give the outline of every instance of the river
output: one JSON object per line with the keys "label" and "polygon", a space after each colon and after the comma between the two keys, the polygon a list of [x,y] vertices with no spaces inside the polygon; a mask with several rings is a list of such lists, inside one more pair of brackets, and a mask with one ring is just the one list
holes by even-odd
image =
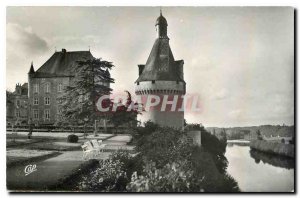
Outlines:
{"label": "river", "polygon": [[228,143],[225,155],[228,161],[228,167],[227,172],[237,181],[241,191],[246,192],[289,192],[293,191],[294,187],[294,160],[289,158],[285,158],[267,154],[260,152],[251,150],[248,145],[240,145],[236,144]]}

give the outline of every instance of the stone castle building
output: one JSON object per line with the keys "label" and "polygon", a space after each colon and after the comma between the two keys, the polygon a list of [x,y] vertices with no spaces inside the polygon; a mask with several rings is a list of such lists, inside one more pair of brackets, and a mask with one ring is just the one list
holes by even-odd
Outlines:
{"label": "stone castle building", "polygon": [[19,84],[16,84],[15,91],[11,93],[7,93],[6,109],[7,111],[6,117],[8,126],[9,125],[26,125],[28,120],[28,83],[24,83],[23,85]]}
{"label": "stone castle building", "polygon": [[29,116],[33,123],[38,124],[55,124],[61,116],[61,112],[60,108],[61,102],[59,98],[63,93],[65,87],[70,85],[75,76],[73,69],[76,65],[76,61],[94,58],[90,51],[72,51],[68,53],[66,49],[62,49],[62,51],[56,52],[36,71],[34,69],[33,64],[32,64],[28,73],[28,84]]}
{"label": "stone castle building", "polygon": [[[168,100],[172,100],[174,96],[178,96],[178,102],[177,107],[181,106],[182,102],[182,96],[184,96],[186,91],[186,84],[184,80],[183,69],[184,60],[175,60],[172,53],[169,43],[169,39],[167,33],[167,28],[168,24],[161,12],[160,15],[157,19],[155,24],[157,36],[147,61],[145,65],[138,65],[139,75],[138,79],[136,80],[135,93],[143,98],[142,101],[147,101],[147,97],[151,95],[155,95],[160,97],[162,102],[164,94],[168,96]],[[142,122],[151,121],[163,126],[168,126],[176,128],[183,128],[184,124],[184,111],[174,111],[161,111],[161,104],[154,108],[143,112],[139,119]]]}

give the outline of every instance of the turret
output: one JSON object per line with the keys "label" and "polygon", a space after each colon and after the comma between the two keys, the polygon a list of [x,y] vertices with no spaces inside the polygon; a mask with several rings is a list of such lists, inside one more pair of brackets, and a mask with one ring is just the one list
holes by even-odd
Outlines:
{"label": "turret", "polygon": [[[138,65],[138,79],[134,82],[136,83],[135,90],[135,94],[141,98],[142,104],[145,109],[138,117],[139,120],[142,124],[150,120],[151,121],[162,126],[166,126],[179,129],[183,129],[184,123],[184,110],[179,110],[183,103],[183,97],[185,94],[186,89],[185,88],[186,84],[184,80],[183,69],[184,60],[175,60],[170,47],[167,32],[168,23],[160,11],[160,15],[157,19],[155,24],[157,35],[153,47],[145,64]],[[148,106],[147,101],[151,101],[154,96],[159,99],[159,104],[149,109],[146,107]],[[163,103],[163,101],[176,101],[174,106],[169,104]]]}
{"label": "turret", "polygon": [[33,65],[33,62],[31,62],[31,66],[29,72],[28,71],[29,76],[30,74],[34,74],[35,72]]}
{"label": "turret", "polygon": [[28,97],[30,98],[31,95],[30,95],[32,83],[31,78],[34,76],[35,72],[33,64],[33,60],[31,63],[30,71],[29,69],[28,76]]}
{"label": "turret", "polygon": [[166,19],[165,18],[162,14],[162,12],[160,9],[160,16],[157,18],[155,26],[156,26],[156,29],[158,38],[168,38],[167,33],[167,28],[168,24]]}

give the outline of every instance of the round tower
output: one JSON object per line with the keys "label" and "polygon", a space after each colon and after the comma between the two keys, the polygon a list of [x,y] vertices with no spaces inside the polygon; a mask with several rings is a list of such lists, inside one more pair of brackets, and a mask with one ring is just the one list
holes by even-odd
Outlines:
{"label": "round tower", "polygon": [[135,94],[141,97],[143,106],[145,109],[138,118],[142,123],[149,121],[151,121],[162,126],[167,126],[182,129],[184,125],[184,108],[182,108],[183,98],[186,91],[186,84],[183,77],[183,68],[184,60],[175,60],[169,45],[169,39],[167,35],[167,28],[168,24],[161,12],[160,15],[157,19],[155,25],[157,33],[157,37],[154,44],[147,61],[145,65],[138,65],[139,72],[139,76],[135,83]]}

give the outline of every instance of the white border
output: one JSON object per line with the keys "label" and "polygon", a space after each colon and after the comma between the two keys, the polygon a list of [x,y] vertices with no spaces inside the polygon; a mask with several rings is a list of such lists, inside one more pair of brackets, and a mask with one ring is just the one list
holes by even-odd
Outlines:
{"label": "white border", "polygon": [[[0,140],[1,150],[0,158],[1,164],[1,177],[0,181],[1,197],[5,197],[12,196],[7,193],[6,186],[6,147],[5,149],[6,141],[5,133],[6,107],[5,91],[6,89],[6,72],[5,68],[6,62],[6,6],[291,6],[299,9],[299,0],[250,0],[246,1],[240,0],[163,0],[146,0],[142,1],[134,0],[101,0],[103,1],[95,0],[50,0],[46,1],[30,0],[4,0],[0,2],[0,18],[1,16],[0,25],[0,34],[1,32],[0,41],[1,45],[0,52],[1,56],[0,61],[1,65],[0,68],[1,79],[0,77],[1,85],[0,84],[2,96],[1,94],[0,100],[2,105],[2,110],[0,114],[1,120],[1,136]],[[257,197],[269,197],[274,196],[271,194],[269,195],[254,195]],[[66,196],[74,196],[74,194],[67,194],[63,195],[55,195],[59,197]],[[95,196],[107,197],[109,195],[99,194]],[[159,195],[155,194],[151,196],[161,197],[166,195]],[[48,197],[52,195],[43,195],[39,194],[38,196]],[[194,194],[197,196],[204,196],[199,194]],[[297,76],[299,76],[299,70],[298,68]],[[299,85],[296,92],[299,92]],[[298,134],[297,142],[298,144],[299,140]],[[297,26],[300,24],[297,20]],[[297,124],[300,118],[298,116]],[[232,196],[230,193],[226,196]],[[127,196],[123,194],[119,196]],[[87,195],[79,195],[82,197]],[[299,156],[299,152],[298,152],[297,159]],[[297,187],[299,191],[299,184]],[[26,196],[33,196],[30,194]],[[90,194],[91,196],[96,194]],[[173,196],[172,194],[167,196]],[[297,55],[299,55],[298,51]]]}

